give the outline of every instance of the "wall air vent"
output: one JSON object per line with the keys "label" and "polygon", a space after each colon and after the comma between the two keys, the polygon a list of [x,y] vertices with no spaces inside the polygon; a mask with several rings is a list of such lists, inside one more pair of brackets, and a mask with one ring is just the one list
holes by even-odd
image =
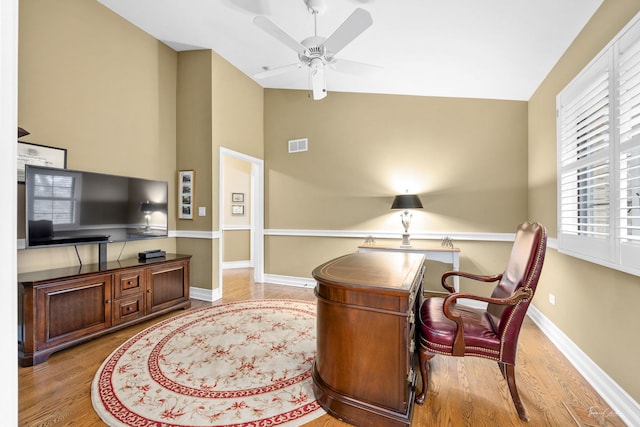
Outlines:
{"label": "wall air vent", "polygon": [[288,152],[291,153],[299,152],[308,151],[308,139],[306,138],[302,138],[300,139],[289,140],[288,143]]}

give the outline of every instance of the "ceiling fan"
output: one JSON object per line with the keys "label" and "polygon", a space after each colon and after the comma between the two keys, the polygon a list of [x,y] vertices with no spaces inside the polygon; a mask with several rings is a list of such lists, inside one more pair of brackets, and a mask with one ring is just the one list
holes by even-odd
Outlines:
{"label": "ceiling fan", "polygon": [[376,69],[381,67],[336,58],[335,56],[373,23],[371,16],[366,10],[358,8],[327,38],[317,35],[317,15],[323,12],[326,6],[323,0],[303,0],[314,18],[314,35],[299,42],[291,37],[265,16],[258,16],[254,18],[254,24],[293,50],[298,54],[299,62],[272,68],[265,68],[265,71],[254,74],[255,78],[259,79],[268,77],[306,66],[310,69],[310,79],[314,100],[323,99],[326,95],[325,67],[329,66],[337,71],[359,74],[369,69]]}

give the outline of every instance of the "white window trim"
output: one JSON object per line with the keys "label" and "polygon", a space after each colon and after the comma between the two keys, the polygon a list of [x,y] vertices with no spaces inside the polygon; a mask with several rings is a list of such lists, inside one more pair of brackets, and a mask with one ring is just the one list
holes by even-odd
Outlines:
{"label": "white window trim", "polygon": [[[618,116],[619,99],[618,64],[620,42],[627,34],[640,41],[640,13],[630,21],[558,95],[556,99],[557,111],[557,196],[558,252],[634,275],[640,276],[640,244],[624,242],[620,235],[622,212],[621,176],[619,167],[621,146]],[[603,60],[609,70],[609,88],[608,92],[609,112],[608,116],[610,126],[608,144],[609,189],[608,193],[609,209],[609,234],[607,238],[598,238],[586,236],[586,232],[575,235],[563,228],[563,172],[561,152],[563,143],[561,133],[563,100],[575,100],[580,90],[588,87],[593,81],[594,71],[603,66]],[[640,136],[635,136],[631,143],[625,142],[626,146],[640,146]],[[579,160],[573,161],[573,165],[578,164]],[[576,209],[580,206],[576,200]],[[640,115],[640,106],[637,111]]]}

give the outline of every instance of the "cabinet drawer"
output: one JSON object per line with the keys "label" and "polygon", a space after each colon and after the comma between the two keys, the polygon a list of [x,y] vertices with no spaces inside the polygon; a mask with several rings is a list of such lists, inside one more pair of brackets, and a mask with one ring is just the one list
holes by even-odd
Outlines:
{"label": "cabinet drawer", "polygon": [[143,293],[114,300],[112,309],[113,317],[112,324],[117,324],[137,319],[145,315],[145,311],[144,307],[145,301],[145,297]]}
{"label": "cabinet drawer", "polygon": [[144,269],[136,269],[134,270],[130,270],[120,273],[115,273],[115,283],[114,298],[118,298],[129,295],[139,294],[144,292],[145,280]]}

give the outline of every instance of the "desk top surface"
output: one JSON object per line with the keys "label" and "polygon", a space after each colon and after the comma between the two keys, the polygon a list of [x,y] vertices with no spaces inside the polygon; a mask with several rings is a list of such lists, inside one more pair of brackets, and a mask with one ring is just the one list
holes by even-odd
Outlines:
{"label": "desk top surface", "polygon": [[313,276],[320,283],[359,288],[376,288],[406,292],[410,291],[415,280],[419,274],[424,262],[424,255],[420,254],[387,252],[370,252],[366,253],[356,253],[343,256],[329,261],[317,267],[313,272]]}

